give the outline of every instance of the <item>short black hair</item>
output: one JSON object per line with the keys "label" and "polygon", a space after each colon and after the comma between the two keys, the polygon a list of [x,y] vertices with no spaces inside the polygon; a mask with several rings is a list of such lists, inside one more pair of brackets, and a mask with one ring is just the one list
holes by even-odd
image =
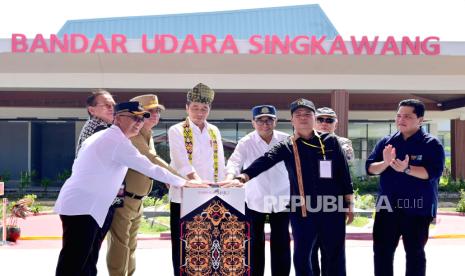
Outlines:
{"label": "short black hair", "polygon": [[417,116],[418,117],[424,117],[425,111],[425,106],[423,102],[419,100],[415,99],[407,99],[401,101],[398,106],[398,111],[400,107],[403,106],[413,107],[414,110],[413,111]]}
{"label": "short black hair", "polygon": [[[87,108],[90,106],[94,106],[98,103],[96,103],[96,98],[101,95],[108,95],[113,98],[113,94],[112,96],[111,93],[104,89],[95,89],[97,90],[93,90],[90,96],[89,95],[86,101],[86,106]],[[87,109],[88,115],[91,116],[91,115],[88,109]]]}
{"label": "short black hair", "polygon": [[108,95],[112,97],[111,93],[106,90],[102,89],[95,89],[97,90],[93,90],[91,94],[87,99],[86,102],[86,106],[95,106],[96,104],[96,102],[95,101],[98,96],[103,95]]}

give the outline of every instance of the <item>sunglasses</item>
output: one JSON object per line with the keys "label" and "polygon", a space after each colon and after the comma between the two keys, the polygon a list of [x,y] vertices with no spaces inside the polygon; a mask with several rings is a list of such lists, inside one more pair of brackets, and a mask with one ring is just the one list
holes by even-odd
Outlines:
{"label": "sunglasses", "polygon": [[137,116],[125,115],[118,115],[120,116],[127,117],[131,118],[134,122],[139,123],[144,121],[145,117],[141,116]]}
{"label": "sunglasses", "polygon": [[324,123],[323,122],[330,124],[334,123],[337,120],[334,118],[327,118],[319,117],[318,119],[317,117],[317,121],[320,123]]}

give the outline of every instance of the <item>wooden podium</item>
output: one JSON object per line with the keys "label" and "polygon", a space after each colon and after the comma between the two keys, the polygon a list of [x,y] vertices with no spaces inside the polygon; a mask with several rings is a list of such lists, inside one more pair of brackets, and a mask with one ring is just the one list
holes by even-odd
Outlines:
{"label": "wooden podium", "polygon": [[245,218],[245,188],[183,188],[182,195],[180,233],[181,249],[180,274],[201,276],[206,275],[250,275],[250,225]]}

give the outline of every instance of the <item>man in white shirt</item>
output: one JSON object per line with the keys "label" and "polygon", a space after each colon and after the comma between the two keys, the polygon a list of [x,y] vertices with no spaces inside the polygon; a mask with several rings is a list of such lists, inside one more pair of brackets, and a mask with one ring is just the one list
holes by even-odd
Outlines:
{"label": "man in white shirt", "polygon": [[[245,186],[246,194],[246,215],[251,224],[251,275],[263,276],[265,267],[265,233],[264,229],[266,217],[268,216],[271,229],[270,246],[272,275],[276,276],[289,275],[291,264],[289,224],[289,214],[286,210],[290,194],[290,187],[288,175],[284,163],[281,162],[252,180]],[[227,179],[231,180],[254,161],[280,142],[288,137],[288,134],[275,130],[277,121],[276,116],[276,107],[269,105],[259,105],[252,108],[252,124],[255,130],[244,137],[239,141],[227,164]]]}
{"label": "man in white shirt", "polygon": [[[114,119],[114,111],[115,101],[112,95],[107,91],[103,89],[98,89],[93,91],[86,101],[87,110],[89,117],[82,128],[77,142],[75,159],[76,158],[82,145],[85,140],[94,134],[110,127]],[[123,198],[117,196],[114,200],[107,213],[104,224],[99,232],[99,237],[95,239],[95,244],[101,244],[103,241],[111,225],[115,210],[115,207],[121,202]],[[94,246],[89,258],[91,263],[97,263],[98,261],[100,246]]]}
{"label": "man in white shirt", "polygon": [[97,275],[96,258],[91,258],[93,247],[100,246],[101,242],[98,238],[110,206],[114,199],[129,168],[139,171],[153,178],[175,186],[191,186],[197,183],[197,187],[203,184],[193,181],[187,182],[182,178],[174,175],[167,170],[152,164],[147,157],[141,155],[128,139],[138,134],[143,124],[144,119],[150,117],[150,113],[143,111],[138,102],[125,102],[118,104],[115,108],[115,121],[111,127],[95,134],[85,140],[73,165],[72,174],[62,187],[54,208],[55,212],[59,214],[62,221],[63,233],[63,245],[57,264],[56,275]]}
{"label": "man in white shirt", "polygon": [[[211,104],[214,98],[214,90],[204,84],[200,83],[193,88],[188,90],[187,97],[186,109],[188,116],[185,121],[179,123],[171,127],[168,131],[171,165],[180,175],[189,179],[194,179],[198,181],[217,182],[225,179],[225,166],[224,153],[221,135],[217,127],[207,122],[207,118],[211,109]],[[178,187],[170,186],[169,194],[170,202],[170,219],[172,251],[172,258],[174,275],[179,276],[180,260],[180,215],[181,189]]]}
{"label": "man in white shirt", "polygon": [[[137,238],[138,232],[143,216],[143,199],[151,192],[153,183],[151,178],[134,170],[129,169],[124,180],[124,190],[122,193],[124,200],[122,206],[115,208],[115,212],[107,239],[108,243],[107,254],[107,262],[108,274],[111,276],[129,276],[134,275],[136,267],[136,258]],[[130,101],[138,101],[145,111],[150,112],[150,118],[145,120],[143,126],[138,134],[130,139],[132,143],[140,153],[144,155],[154,164],[167,169],[176,175],[176,172],[156,153],[154,142],[152,138],[152,128],[159,123],[161,112],[165,110],[165,107],[159,103],[157,95],[152,94],[146,94],[131,99]]]}

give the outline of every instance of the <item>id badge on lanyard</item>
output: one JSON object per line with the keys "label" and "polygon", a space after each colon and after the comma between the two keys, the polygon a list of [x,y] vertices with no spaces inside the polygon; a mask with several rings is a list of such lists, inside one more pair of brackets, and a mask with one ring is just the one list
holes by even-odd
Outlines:
{"label": "id badge on lanyard", "polygon": [[317,148],[321,149],[323,160],[319,160],[319,176],[320,178],[331,179],[332,177],[332,161],[330,160],[326,160],[326,156],[325,147],[319,135],[315,134],[317,137],[319,141],[320,145],[320,147],[308,143],[302,140],[302,143],[313,148]]}
{"label": "id badge on lanyard", "polygon": [[332,161],[330,160],[319,160],[319,172],[320,178],[332,179]]}
{"label": "id badge on lanyard", "polygon": [[332,179],[332,161],[330,160],[326,160],[325,146],[321,140],[320,136],[318,136],[319,142],[320,144],[323,157],[323,160],[319,160],[319,174],[320,178],[328,179]]}

